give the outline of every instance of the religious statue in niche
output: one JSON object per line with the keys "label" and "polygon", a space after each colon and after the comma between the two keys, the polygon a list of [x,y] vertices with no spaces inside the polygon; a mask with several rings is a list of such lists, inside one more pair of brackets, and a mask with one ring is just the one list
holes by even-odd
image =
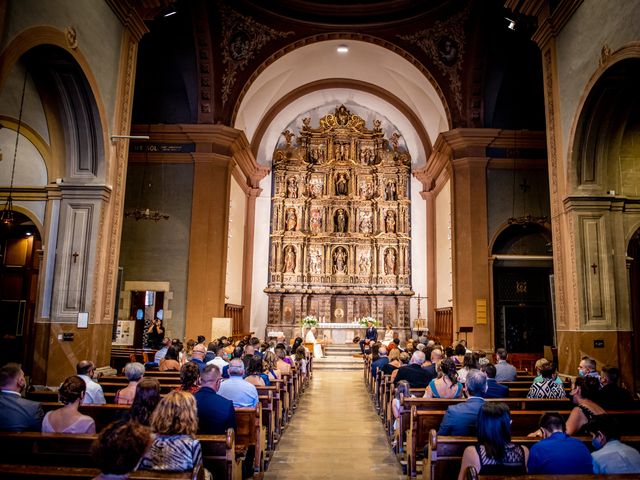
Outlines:
{"label": "religious statue in niche", "polygon": [[389,201],[393,201],[397,200],[397,192],[396,183],[392,180],[388,180],[385,187],[385,200]]}
{"label": "religious statue in niche", "polygon": [[361,180],[359,186],[359,195],[364,198],[371,198],[373,194],[373,188],[371,182],[367,180]]}
{"label": "religious statue in niche", "polygon": [[295,249],[291,244],[285,248],[284,262],[283,273],[295,273],[296,257]]}
{"label": "religious statue in niche", "polygon": [[323,218],[322,211],[318,208],[314,208],[311,210],[310,227],[312,233],[320,233],[323,229]]}
{"label": "religious statue in niche", "polygon": [[290,177],[287,182],[287,197],[290,198],[297,198],[298,196],[298,187],[297,178],[295,177]]}
{"label": "religious statue in niche", "polygon": [[297,217],[296,212],[294,208],[288,208],[286,212],[285,223],[285,230],[288,231],[293,231],[296,229],[297,225]]}
{"label": "religious statue in niche", "polygon": [[385,232],[388,233],[395,233],[396,231],[396,216],[395,211],[391,210],[387,210],[385,218]]}
{"label": "religious statue in niche", "polygon": [[335,212],[334,219],[334,231],[337,233],[347,233],[348,220],[346,212],[344,209],[340,208]]}
{"label": "religious statue in niche", "polygon": [[379,119],[375,119],[373,122],[374,130],[373,128],[374,133],[382,133],[381,121]]}
{"label": "religious statue in niche", "polygon": [[349,180],[346,173],[342,172],[338,174],[338,175],[335,181],[335,187],[336,195],[340,196],[344,196],[348,195],[348,184]]}
{"label": "religious statue in niche", "polygon": [[399,140],[401,137],[401,136],[398,132],[394,132],[391,136],[390,140],[394,151],[397,151],[399,147]]}
{"label": "religious statue in niche", "polygon": [[362,148],[361,146],[360,157],[360,163],[364,165],[370,165],[373,163],[374,157],[374,152],[373,147],[369,146],[363,146]]}
{"label": "religious statue in niche", "polygon": [[322,255],[320,249],[314,249],[310,250],[309,265],[309,270],[311,274],[322,274]]}
{"label": "religious statue in niche", "polygon": [[349,149],[350,147],[348,143],[340,143],[336,142],[334,146],[335,150],[335,156],[336,160],[343,161],[349,160],[350,155],[349,153]]}
{"label": "religious statue in niche", "polygon": [[394,275],[396,268],[396,254],[394,248],[387,248],[385,252],[384,261],[384,271],[386,275]]}
{"label": "religious statue in niche", "polygon": [[334,273],[339,274],[347,274],[347,255],[346,251],[343,247],[339,247],[335,249],[333,255]]}
{"label": "religious statue in niche", "polygon": [[371,212],[367,211],[361,211],[360,216],[359,229],[361,233],[367,234],[372,232],[372,216]]}
{"label": "religious statue in niche", "polygon": [[344,105],[341,105],[336,111],[335,117],[336,117],[337,124],[341,126],[346,126],[348,122],[349,118],[349,113],[347,109]]}
{"label": "religious statue in niche", "polygon": [[303,125],[302,129],[303,131],[307,131],[311,129],[311,117],[306,117],[302,119]]}
{"label": "religious statue in niche", "polygon": [[360,275],[368,275],[370,272],[370,267],[371,265],[370,258],[369,254],[365,253],[361,253],[359,258],[359,262],[358,266]]}
{"label": "religious statue in niche", "polygon": [[322,178],[316,177],[312,177],[310,181],[309,189],[310,195],[311,197],[316,198],[321,196],[323,191],[323,182]]}
{"label": "religious statue in niche", "polygon": [[282,133],[282,134],[285,138],[286,145],[289,149],[292,145],[292,142],[295,136],[295,134],[289,130],[288,129],[283,132]]}

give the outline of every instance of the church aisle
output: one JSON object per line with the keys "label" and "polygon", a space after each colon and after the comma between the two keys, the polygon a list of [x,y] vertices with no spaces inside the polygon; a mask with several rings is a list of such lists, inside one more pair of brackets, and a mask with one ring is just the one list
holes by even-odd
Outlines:
{"label": "church aisle", "polygon": [[276,451],[264,479],[289,480],[359,478],[367,478],[372,475],[380,479],[404,479],[401,469],[386,440],[382,424],[375,412],[364,386],[362,370],[354,371],[324,371],[316,371],[309,387],[302,397],[300,404]]}

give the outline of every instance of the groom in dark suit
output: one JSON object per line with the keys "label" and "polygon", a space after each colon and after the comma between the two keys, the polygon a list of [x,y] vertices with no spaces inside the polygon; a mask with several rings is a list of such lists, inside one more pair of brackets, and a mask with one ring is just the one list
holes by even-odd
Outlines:
{"label": "groom in dark suit", "polygon": [[5,431],[40,431],[44,414],[41,405],[37,402],[32,401],[22,398],[20,392],[25,388],[26,384],[24,373],[19,365],[15,363],[9,363],[0,368],[0,430]]}
{"label": "groom in dark suit", "polygon": [[365,338],[360,340],[359,344],[361,351],[364,356],[365,353],[365,345],[369,345],[371,343],[375,343],[377,340],[377,329],[373,326],[373,322],[369,321],[368,323],[368,327],[366,331]]}

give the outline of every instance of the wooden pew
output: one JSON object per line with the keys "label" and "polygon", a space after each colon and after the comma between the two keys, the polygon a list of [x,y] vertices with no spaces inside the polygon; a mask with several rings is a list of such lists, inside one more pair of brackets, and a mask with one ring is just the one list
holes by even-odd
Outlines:
{"label": "wooden pew", "polygon": [[262,408],[260,403],[256,408],[235,408],[236,426],[236,453],[245,459],[252,448],[254,452],[253,467],[254,475],[264,471],[265,444],[266,444],[265,432],[262,426]]}
{"label": "wooden pew", "polygon": [[[38,465],[22,465],[0,464],[0,478],[6,478],[26,480],[27,479],[36,479],[62,480],[70,478],[91,480],[100,473],[100,469],[92,468],[70,467],[40,466]],[[141,480],[158,480],[167,479],[190,480],[204,480],[204,469],[198,468],[192,472],[173,472],[151,471],[141,471],[129,473],[127,478]]]}
{"label": "wooden pew", "polygon": [[[477,444],[477,439],[473,437],[438,436],[435,430],[429,431],[429,439],[427,453],[424,464],[422,480],[432,480],[448,478],[457,478],[461,463],[462,456],[465,448]],[[513,437],[512,441],[517,444],[525,446],[530,449],[536,443],[540,440],[526,437]],[[640,436],[624,436],[621,441],[636,448],[640,447]],[[587,447],[591,449],[591,437],[575,437],[583,442]],[[518,479],[526,478],[523,476],[517,476]],[[482,479],[486,479],[486,476],[481,476]],[[564,475],[560,478],[565,479]],[[543,478],[549,478],[548,475]]]}
{"label": "wooden pew", "polygon": [[[93,470],[93,476],[97,475],[90,454],[91,445],[98,435],[58,434],[48,434],[36,432],[2,432],[0,438],[0,477],[8,477],[4,473],[10,474],[12,479],[14,475],[23,475],[19,478],[39,477],[43,469],[36,469],[32,472],[17,469],[18,464],[34,466],[42,466],[46,468],[60,467],[62,473],[66,467],[89,469]],[[229,429],[226,435],[197,435],[202,448],[204,466],[214,474],[214,478],[224,478],[228,480],[241,480],[241,465],[236,457],[235,437],[233,430]],[[153,476],[155,472],[139,472],[133,478],[167,478],[167,476]],[[189,472],[186,476],[170,477],[168,478],[197,478]],[[198,479],[205,472],[195,472]]]}
{"label": "wooden pew", "polygon": [[[409,433],[407,435],[407,471],[411,478],[415,478],[417,471],[417,455],[429,441],[429,433],[432,429],[437,431],[444,415],[445,411],[418,411],[414,405],[411,412]],[[534,431],[538,428],[540,417],[547,411],[535,410],[513,410],[511,414],[511,430],[514,437],[525,436]],[[640,411],[613,411],[608,414],[617,417],[620,423],[623,435],[635,435],[640,429]],[[571,411],[566,410],[557,412],[566,419]]]}
{"label": "wooden pew", "polygon": [[491,475],[478,475],[474,467],[468,467],[465,478],[468,480],[508,480],[512,479],[523,480],[635,480],[639,477],[637,474],[584,474],[562,475],[546,475],[542,474],[536,475],[523,475],[515,477],[508,476],[510,477]]}

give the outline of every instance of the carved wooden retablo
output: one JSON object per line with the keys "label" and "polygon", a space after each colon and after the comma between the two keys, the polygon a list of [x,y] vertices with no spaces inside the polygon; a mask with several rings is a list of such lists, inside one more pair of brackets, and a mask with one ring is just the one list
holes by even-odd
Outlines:
{"label": "carved wooden retablo", "polygon": [[373,316],[383,323],[392,323],[398,331],[409,325],[409,298],[412,294],[410,271],[410,210],[409,185],[411,164],[408,152],[400,144],[401,135],[395,132],[386,140],[379,120],[374,120],[371,130],[366,128],[365,120],[341,105],[334,112],[321,118],[317,127],[312,127],[310,118],[304,118],[297,137],[289,130],[283,131],[284,147],[276,149],[273,159],[271,238],[269,281],[266,291],[269,295],[269,326],[296,336],[300,319],[307,315],[314,315],[325,322],[336,321],[349,322],[364,316]]}

